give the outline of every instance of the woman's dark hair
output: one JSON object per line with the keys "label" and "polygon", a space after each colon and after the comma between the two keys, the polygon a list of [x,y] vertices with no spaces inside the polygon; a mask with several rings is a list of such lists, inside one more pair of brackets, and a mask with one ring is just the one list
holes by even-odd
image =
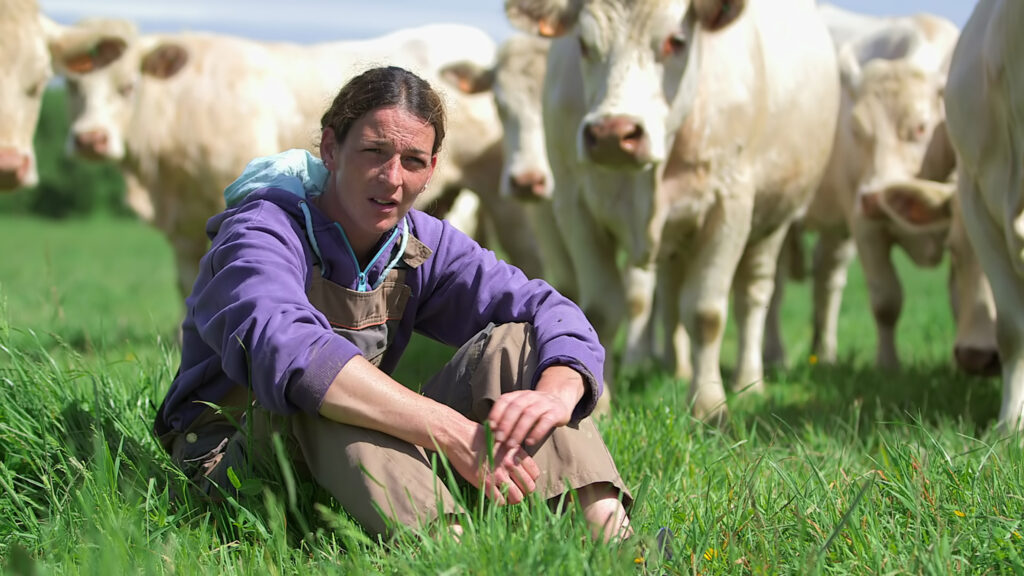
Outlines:
{"label": "woman's dark hair", "polygon": [[394,66],[387,66],[370,69],[349,80],[341,89],[321,119],[321,129],[332,128],[338,143],[343,142],[353,124],[365,114],[379,108],[398,107],[411,113],[433,126],[435,133],[432,154],[438,153],[445,135],[445,112],[441,99],[426,81],[410,71]]}

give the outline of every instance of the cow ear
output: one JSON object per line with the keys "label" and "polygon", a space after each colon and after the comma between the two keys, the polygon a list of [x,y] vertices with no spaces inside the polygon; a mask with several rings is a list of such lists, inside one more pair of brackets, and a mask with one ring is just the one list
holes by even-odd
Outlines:
{"label": "cow ear", "polygon": [[857,92],[861,83],[862,75],[862,70],[852,43],[846,43],[837,51],[837,61],[840,74],[841,85],[852,94]]}
{"label": "cow ear", "polygon": [[163,43],[148,52],[142,60],[141,71],[145,75],[161,79],[167,79],[177,74],[188,61],[188,52],[182,45],[171,43]]}
{"label": "cow ear", "polygon": [[742,14],[746,7],[746,0],[694,0],[693,5],[699,21],[704,29],[712,32],[720,30],[730,25]]}
{"label": "cow ear", "polygon": [[50,43],[57,41],[67,33],[68,28],[54,21],[48,17],[42,14],[38,14],[38,20],[39,24],[42,29],[47,42]]}
{"label": "cow ear", "polygon": [[567,33],[574,27],[582,5],[582,0],[505,0],[505,7],[506,16],[511,24],[520,30],[545,37],[558,37]]}
{"label": "cow ear", "polygon": [[72,73],[81,74],[89,73],[104,68],[121,57],[127,47],[126,41],[118,37],[103,37],[86,49],[70,53],[62,58],[62,66]]}
{"label": "cow ear", "polygon": [[444,66],[439,73],[443,79],[466,94],[476,94],[492,90],[495,80],[495,74],[493,69],[483,67],[471,61],[460,61]]}
{"label": "cow ear", "polygon": [[880,192],[878,198],[880,207],[894,222],[907,229],[921,231],[938,230],[949,226],[951,220],[955,186],[951,183],[935,182],[927,180],[916,179],[889,185]]}

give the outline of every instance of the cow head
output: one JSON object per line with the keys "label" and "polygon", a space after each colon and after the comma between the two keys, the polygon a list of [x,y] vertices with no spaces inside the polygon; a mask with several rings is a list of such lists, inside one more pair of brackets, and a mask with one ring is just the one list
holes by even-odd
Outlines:
{"label": "cow head", "polygon": [[912,179],[902,182],[892,183],[880,191],[877,197],[879,210],[899,226],[922,238],[937,234],[941,236],[951,255],[949,284],[950,302],[956,326],[956,334],[953,352],[956,363],[965,372],[981,375],[999,375],[1000,363],[996,341],[996,311],[991,289],[970,244],[961,220],[959,205],[955,196],[955,184],[919,179]]}
{"label": "cow head", "polygon": [[132,120],[138,88],[144,77],[165,79],[174,76],[187,61],[187,53],[177,45],[162,43],[154,38],[140,38],[133,23],[122,20],[88,20],[75,25],[74,33],[65,35],[60,42],[51,44],[56,70],[66,78],[72,125],[66,145],[70,153],[91,159],[120,161],[126,153],[125,135]]}
{"label": "cow head", "polygon": [[586,111],[578,132],[578,152],[583,161],[616,169],[633,170],[648,168],[666,161],[675,134],[692,108],[696,94],[701,33],[715,32],[728,26],[745,12],[746,0],[506,0],[506,12],[513,25],[547,36],[574,35],[578,43],[581,74],[584,87]]}
{"label": "cow head", "polygon": [[940,82],[909,59],[888,60],[872,59],[862,68],[847,46],[840,50],[839,59],[844,91],[840,133],[849,140],[842,146],[845,163],[852,167],[859,180],[853,184],[863,202],[870,200],[889,184],[915,177],[919,172],[934,129],[944,119]]}
{"label": "cow head", "polygon": [[39,181],[33,145],[33,137],[41,109],[43,93],[52,75],[50,56],[47,50],[47,41],[60,35],[62,28],[39,14],[35,2],[16,0],[0,0],[0,74],[0,191],[8,191],[27,186],[33,186]]}
{"label": "cow head", "polygon": [[506,41],[500,48],[493,68],[485,68],[468,61],[456,63],[442,68],[441,76],[465,93],[492,92],[503,129],[503,152],[504,162],[500,193],[526,201],[550,198],[553,188],[551,171],[547,158],[542,111],[542,94],[549,44],[546,39],[529,36],[514,36]]}

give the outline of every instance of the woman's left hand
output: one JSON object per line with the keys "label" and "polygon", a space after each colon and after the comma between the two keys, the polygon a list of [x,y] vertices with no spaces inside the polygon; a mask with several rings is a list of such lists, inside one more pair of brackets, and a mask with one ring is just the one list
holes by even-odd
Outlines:
{"label": "woman's left hand", "polygon": [[542,372],[535,390],[520,390],[501,395],[492,408],[488,417],[496,442],[509,447],[520,445],[532,446],[539,444],[554,428],[568,424],[575,408],[584,393],[584,384],[582,376],[571,368],[564,366],[550,366]]}

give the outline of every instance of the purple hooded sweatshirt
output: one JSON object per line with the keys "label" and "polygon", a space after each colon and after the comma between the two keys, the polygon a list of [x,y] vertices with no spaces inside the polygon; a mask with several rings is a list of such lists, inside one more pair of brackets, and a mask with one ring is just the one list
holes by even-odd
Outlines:
{"label": "purple hooded sweatshirt", "polygon": [[[319,188],[304,179],[290,177],[255,180],[237,204],[207,221],[207,232],[213,244],[200,263],[200,272],[186,305],[180,367],[158,415],[155,430],[159,435],[172,429],[182,431],[204,410],[204,402],[217,402],[235,385],[247,386],[263,408],[283,415],[300,411],[316,415],[331,382],[346,363],[360,352],[356,345],[333,331],[327,319],[306,299],[316,258],[308,238],[302,204],[307,208],[328,280],[354,290],[357,285],[358,267],[338,227],[306,199]],[[590,414],[601,394],[604,353],[594,330],[580,309],[542,280],[530,280],[518,269],[500,259],[446,222],[412,209],[407,216],[411,234],[433,252],[423,264],[406,272],[411,295],[393,341],[379,366],[387,374],[394,370],[414,331],[458,348],[490,323],[524,322],[533,324],[539,361],[537,374],[550,365],[567,365],[584,375],[585,394],[573,412],[573,422]],[[369,283],[375,282],[399,248],[401,234],[384,234],[381,249],[387,257],[379,258],[367,272]]]}

